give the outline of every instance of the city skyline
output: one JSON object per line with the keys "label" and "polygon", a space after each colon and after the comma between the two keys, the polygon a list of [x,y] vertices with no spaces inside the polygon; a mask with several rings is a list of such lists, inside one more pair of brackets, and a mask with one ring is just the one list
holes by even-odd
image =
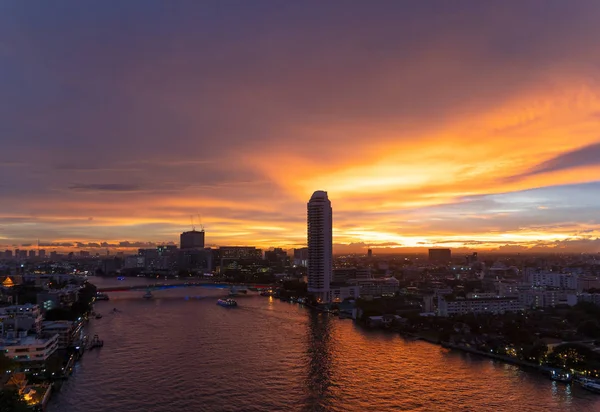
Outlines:
{"label": "city skyline", "polygon": [[600,252],[600,95],[598,89],[600,58],[596,54],[600,5],[595,2],[547,2],[542,10],[521,3],[485,4],[473,1],[456,5],[328,3],[282,4],[264,1],[226,5],[219,2],[169,4],[131,1],[116,8],[101,3],[60,5],[7,3],[0,5],[0,85],[4,94],[0,108],[0,249],[35,247],[38,238],[45,250],[79,248],[133,248],[177,241],[181,232],[190,230],[190,216],[201,216],[209,245],[249,245],[292,248],[306,245],[306,200],[315,190],[324,189],[335,204],[334,252],[422,252],[431,247],[512,252]]}

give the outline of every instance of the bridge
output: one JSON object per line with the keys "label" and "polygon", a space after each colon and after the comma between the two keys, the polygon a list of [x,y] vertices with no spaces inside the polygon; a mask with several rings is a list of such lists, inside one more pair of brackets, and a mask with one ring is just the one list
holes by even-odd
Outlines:
{"label": "bridge", "polygon": [[219,283],[203,281],[199,281],[195,282],[165,283],[155,283],[143,285],[135,285],[97,288],[97,291],[102,293],[111,292],[134,291],[157,290],[191,287],[205,287],[226,289],[227,288],[246,289],[251,290],[255,289],[258,291],[265,289],[272,288],[274,285],[245,284],[233,283]]}

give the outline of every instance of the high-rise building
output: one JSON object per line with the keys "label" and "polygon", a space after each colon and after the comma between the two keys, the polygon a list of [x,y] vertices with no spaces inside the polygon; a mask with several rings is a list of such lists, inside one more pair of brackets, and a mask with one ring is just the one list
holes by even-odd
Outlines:
{"label": "high-rise building", "polygon": [[205,234],[204,230],[199,231],[194,230],[190,231],[181,233],[180,238],[180,249],[203,249],[205,242]]}
{"label": "high-rise building", "polygon": [[46,250],[42,249],[41,248],[38,252],[38,256],[41,258],[45,258],[46,256]]}
{"label": "high-rise building", "polygon": [[446,264],[450,263],[451,259],[451,249],[429,249],[429,261],[433,263],[441,263]]}
{"label": "high-rise building", "polygon": [[368,254],[368,258],[372,258],[373,254],[372,248],[371,250],[369,247],[368,251],[367,256]]}
{"label": "high-rise building", "polygon": [[36,254],[36,251],[34,250],[29,250],[28,253],[29,258],[35,258]]}
{"label": "high-rise building", "polygon": [[312,294],[320,303],[327,303],[331,301],[331,294],[330,285],[332,274],[332,210],[331,203],[325,191],[315,191],[307,205],[307,229],[308,251],[308,292]]}

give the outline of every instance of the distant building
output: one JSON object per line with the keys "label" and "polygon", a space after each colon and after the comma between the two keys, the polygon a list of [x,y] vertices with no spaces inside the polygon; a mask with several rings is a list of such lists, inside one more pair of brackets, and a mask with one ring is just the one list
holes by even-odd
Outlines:
{"label": "distant building", "polygon": [[331,301],[331,294],[330,285],[332,274],[332,227],[333,227],[331,203],[325,191],[315,191],[307,205],[307,227],[308,249],[308,292],[313,294],[317,301],[327,303]]}
{"label": "distant building", "polygon": [[255,247],[247,246],[223,246],[218,249],[218,255],[220,262],[220,267],[225,268],[231,265],[246,265],[259,264],[262,260],[262,250]]}
{"label": "distant building", "polygon": [[29,258],[35,258],[36,256],[36,251],[34,250],[29,250],[28,255]]}
{"label": "distant building", "polygon": [[308,265],[308,249],[309,248],[305,247],[304,248],[300,248],[294,249],[294,265],[307,267]]}
{"label": "distant building", "polygon": [[369,276],[368,278],[358,278],[347,281],[351,284],[359,287],[359,293],[362,297],[367,295],[372,296],[393,295],[399,291],[399,282],[395,277],[385,278],[374,278]]}
{"label": "distant building", "polygon": [[596,305],[600,306],[600,293],[583,293],[579,294],[571,294],[567,296],[567,301],[570,306],[576,305],[578,303],[585,302],[592,303]]}
{"label": "distant building", "polygon": [[199,231],[194,230],[190,231],[181,233],[180,238],[180,249],[184,250],[185,249],[203,249],[205,246],[205,234],[204,230]]}
{"label": "distant building", "polygon": [[518,298],[512,297],[490,298],[454,298],[447,296],[438,296],[438,315],[444,317],[469,313],[488,313],[501,314],[507,312],[514,312],[524,310]]}
{"label": "distant building", "polygon": [[289,258],[286,251],[281,248],[276,248],[271,251],[265,251],[265,259],[270,265],[285,266],[289,266]]}
{"label": "distant building", "polygon": [[560,305],[568,305],[568,295],[575,293],[575,290],[547,289],[543,287],[534,287],[526,289],[521,289],[518,294],[518,298],[521,305],[526,308],[554,307]]}
{"label": "distant building", "polygon": [[43,259],[44,258],[46,257],[46,250],[42,249],[41,248],[38,252],[38,257]]}
{"label": "distant building", "polygon": [[478,254],[479,253],[475,252],[470,255],[467,255],[465,259],[467,265],[470,265],[475,263],[478,262]]}
{"label": "distant building", "polygon": [[8,259],[12,259],[13,255],[13,252],[10,250],[5,250],[4,255],[5,258]]}
{"label": "distant building", "polygon": [[582,292],[586,291],[590,289],[600,289],[600,279],[596,277],[590,276],[579,276],[577,280],[577,290],[578,292]]}
{"label": "distant building", "polygon": [[372,258],[373,254],[372,248],[371,250],[369,247],[367,254],[368,258]]}
{"label": "distant building", "polygon": [[446,264],[450,262],[451,260],[451,250],[449,249],[429,249],[429,261],[432,263],[440,263]]}
{"label": "distant building", "polygon": [[172,255],[177,252],[177,246],[173,245],[161,245],[156,247],[159,256],[167,256]]}
{"label": "distant building", "polygon": [[566,273],[544,272],[531,272],[528,276],[528,283],[535,287],[545,286],[546,287],[575,290],[578,286],[578,276],[576,275]]}
{"label": "distant building", "polygon": [[207,272],[211,270],[213,265],[212,260],[213,255],[211,249],[185,249],[178,252],[178,267],[181,269]]}

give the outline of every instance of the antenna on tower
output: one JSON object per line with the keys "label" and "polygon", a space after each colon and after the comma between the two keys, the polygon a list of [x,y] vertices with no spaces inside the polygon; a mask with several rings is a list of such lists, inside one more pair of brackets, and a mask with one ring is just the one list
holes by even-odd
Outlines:
{"label": "antenna on tower", "polygon": [[204,232],[204,227],[202,223],[201,215],[198,213],[197,213],[199,224],[202,232],[203,230]]}
{"label": "antenna on tower", "polygon": [[193,217],[193,215],[190,215],[191,223],[192,231],[195,231],[195,227]]}

